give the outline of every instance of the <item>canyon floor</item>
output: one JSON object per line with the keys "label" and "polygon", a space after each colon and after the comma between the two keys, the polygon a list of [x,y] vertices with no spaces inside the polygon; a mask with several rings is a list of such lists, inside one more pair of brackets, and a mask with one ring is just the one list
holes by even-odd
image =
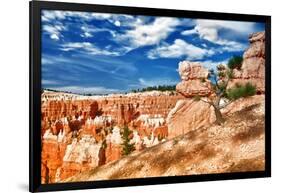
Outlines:
{"label": "canyon floor", "polygon": [[[247,100],[256,101],[235,109],[235,112],[231,106],[226,111],[225,116],[227,117],[226,122],[222,125],[216,125],[214,124],[197,129],[168,140],[157,145],[132,154],[110,163],[90,170],[79,173],[63,181],[66,182],[91,181],[113,179],[137,178],[163,176],[188,175],[196,174],[217,173],[252,171],[260,171],[264,170],[265,159],[264,132],[264,96],[261,95],[251,99],[242,99],[243,101]],[[239,100],[233,105],[241,104],[241,100]]]}

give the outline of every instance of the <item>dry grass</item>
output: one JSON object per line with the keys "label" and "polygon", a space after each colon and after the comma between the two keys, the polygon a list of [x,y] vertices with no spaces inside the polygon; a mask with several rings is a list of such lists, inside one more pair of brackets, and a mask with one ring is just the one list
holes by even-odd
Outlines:
{"label": "dry grass", "polygon": [[229,168],[228,168],[226,172],[238,172],[255,171],[264,171],[265,169],[264,157],[263,156],[259,156],[254,158],[248,159],[243,159],[239,162],[235,164]]}

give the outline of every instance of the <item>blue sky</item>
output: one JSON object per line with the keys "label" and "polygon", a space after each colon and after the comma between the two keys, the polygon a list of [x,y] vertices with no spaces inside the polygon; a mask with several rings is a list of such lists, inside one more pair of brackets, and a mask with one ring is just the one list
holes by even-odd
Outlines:
{"label": "blue sky", "polygon": [[198,61],[208,68],[215,68],[216,64],[225,63],[233,55],[241,55],[248,46],[248,37],[251,33],[264,30],[264,23],[231,21],[162,17],[143,16],[82,12],[43,10],[41,18],[42,22],[42,87],[52,89],[81,93],[104,94],[126,92],[135,89],[158,85],[176,85],[180,80],[177,70],[179,62],[183,60]]}

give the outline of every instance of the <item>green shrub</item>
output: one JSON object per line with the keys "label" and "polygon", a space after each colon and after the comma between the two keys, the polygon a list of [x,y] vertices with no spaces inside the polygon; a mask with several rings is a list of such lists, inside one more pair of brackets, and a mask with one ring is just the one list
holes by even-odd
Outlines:
{"label": "green shrub", "polygon": [[227,83],[224,81],[220,82],[218,84],[218,89],[221,91],[225,91],[227,86]]}
{"label": "green shrub", "polygon": [[240,71],[242,64],[243,58],[240,56],[233,56],[228,62],[228,64],[227,64],[230,69],[239,69]]}
{"label": "green shrub", "polygon": [[219,79],[220,78],[224,78],[225,76],[225,72],[219,71],[218,74]]}
{"label": "green shrub", "polygon": [[227,97],[231,100],[235,100],[241,98],[241,97],[245,97],[252,96],[256,94],[256,87],[250,83],[249,82],[244,85],[240,85],[240,84],[235,85],[235,87],[228,89],[227,93]]}

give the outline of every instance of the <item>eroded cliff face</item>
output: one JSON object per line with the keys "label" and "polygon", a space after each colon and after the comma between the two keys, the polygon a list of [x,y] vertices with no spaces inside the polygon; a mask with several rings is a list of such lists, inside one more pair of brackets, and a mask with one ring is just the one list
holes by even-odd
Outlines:
{"label": "eroded cliff face", "polygon": [[58,182],[83,171],[120,159],[122,156],[122,145],[123,141],[121,137],[122,129],[125,125],[133,131],[130,142],[135,144],[135,151],[140,151],[147,147],[155,145],[168,136],[168,131],[166,121],[167,114],[183,96],[170,92],[162,92],[154,91],[145,93],[141,93],[122,95],[98,96],[88,97],[63,93],[58,93],[47,91],[42,94],[42,183],[49,183]]}
{"label": "eroded cliff face", "polygon": [[249,37],[250,46],[249,47],[244,53],[243,57],[243,61],[242,65],[241,70],[234,70],[234,79],[230,82],[229,87],[230,87],[238,83],[240,84],[244,84],[247,82],[249,82],[256,86],[258,93],[264,93],[265,91],[265,37],[265,32],[256,32],[258,33],[251,34]]}

